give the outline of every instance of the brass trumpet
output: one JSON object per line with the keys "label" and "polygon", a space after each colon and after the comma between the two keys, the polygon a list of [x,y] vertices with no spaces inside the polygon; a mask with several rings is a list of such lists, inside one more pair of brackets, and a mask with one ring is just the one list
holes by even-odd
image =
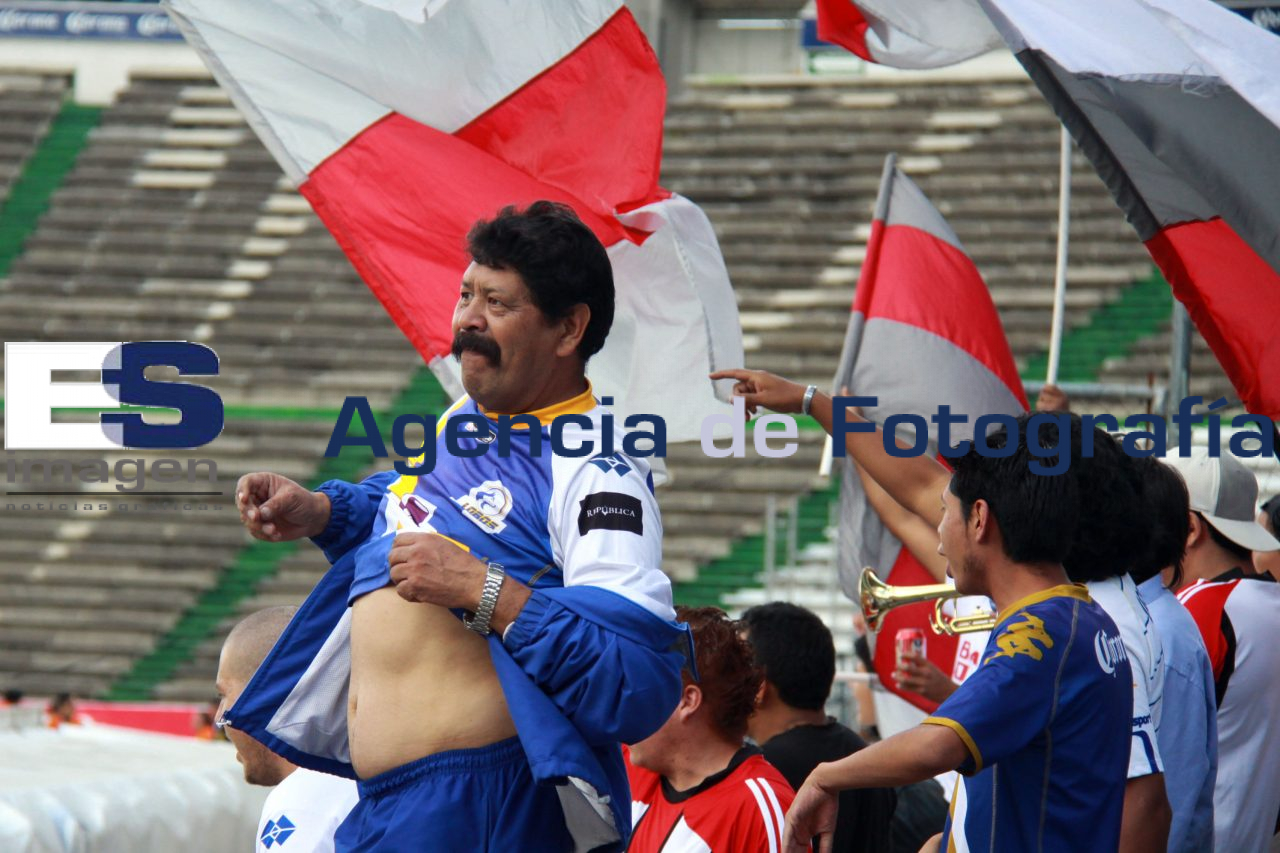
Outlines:
{"label": "brass trumpet", "polygon": [[991,630],[996,624],[995,614],[988,612],[980,612],[960,617],[946,615],[941,608],[946,600],[962,595],[950,584],[940,584],[909,586],[891,586],[879,579],[872,568],[865,567],[860,577],[859,596],[862,612],[870,630],[878,633],[884,616],[889,610],[902,605],[931,600],[935,601],[934,611],[930,618],[930,624],[935,633],[950,635]]}

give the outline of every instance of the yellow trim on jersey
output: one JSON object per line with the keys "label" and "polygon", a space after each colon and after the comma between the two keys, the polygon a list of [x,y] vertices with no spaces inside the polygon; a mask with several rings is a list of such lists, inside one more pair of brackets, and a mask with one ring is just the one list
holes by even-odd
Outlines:
{"label": "yellow trim on jersey", "polygon": [[[584,414],[593,410],[597,405],[591,383],[587,379],[587,386],[585,391],[578,395],[550,406],[524,413],[498,413],[484,411],[477,403],[477,408],[491,419],[496,421],[502,414],[507,414],[513,417],[517,414],[531,416],[537,419],[542,426],[550,426],[553,419],[559,416],[569,414]],[[512,424],[512,428],[525,428],[525,424],[517,422]]]}
{"label": "yellow trim on jersey", "polygon": [[1024,597],[1014,602],[1003,612],[997,614],[997,628],[1021,610],[1038,603],[1057,597],[1066,597],[1075,598],[1087,603],[1091,601],[1087,588],[1081,584],[1062,584]]}
{"label": "yellow trim on jersey", "polygon": [[970,776],[981,771],[983,767],[983,761],[981,753],[976,744],[965,728],[959,722],[945,717],[929,716],[923,720],[922,724],[943,726],[955,732],[961,739],[974,760],[975,767]]}

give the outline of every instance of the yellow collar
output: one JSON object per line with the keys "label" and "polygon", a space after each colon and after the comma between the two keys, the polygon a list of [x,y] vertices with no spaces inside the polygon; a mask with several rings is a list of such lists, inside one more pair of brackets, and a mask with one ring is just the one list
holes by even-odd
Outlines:
{"label": "yellow collar", "polygon": [[998,615],[997,626],[1013,616],[1019,611],[1037,603],[1056,597],[1071,597],[1087,602],[1091,601],[1087,588],[1081,584],[1062,584],[1032,594],[1019,599]]}
{"label": "yellow collar", "polygon": [[[542,426],[549,426],[556,417],[569,414],[583,414],[591,411],[598,405],[594,397],[593,388],[588,379],[586,390],[578,395],[546,407],[525,413],[518,413],[536,418]],[[487,417],[495,421],[500,417],[500,413],[486,412],[477,402],[477,409]],[[522,428],[526,425],[518,422],[513,424],[513,428]]]}

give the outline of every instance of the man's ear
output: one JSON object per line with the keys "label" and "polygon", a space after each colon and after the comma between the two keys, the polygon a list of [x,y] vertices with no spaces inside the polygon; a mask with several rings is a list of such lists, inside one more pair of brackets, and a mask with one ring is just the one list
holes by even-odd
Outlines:
{"label": "man's ear", "polygon": [[994,532],[994,519],[991,513],[989,504],[983,499],[976,499],[971,506],[970,513],[966,523],[966,528],[973,541],[984,544],[989,543]]}
{"label": "man's ear", "polygon": [[694,714],[702,706],[703,695],[700,687],[693,682],[684,686],[679,703],[674,713],[682,718],[686,719]]}
{"label": "man's ear", "polygon": [[1185,551],[1189,551],[1209,536],[1207,529],[1207,522],[1195,511],[1189,513],[1189,517],[1190,521]]}
{"label": "man's ear", "polygon": [[556,346],[556,355],[560,357],[567,357],[576,353],[591,318],[590,308],[584,303],[578,303],[571,308],[565,317],[559,321],[561,333]]}
{"label": "man's ear", "polygon": [[755,708],[758,709],[764,706],[770,689],[770,684],[766,680],[762,679],[755,697]]}

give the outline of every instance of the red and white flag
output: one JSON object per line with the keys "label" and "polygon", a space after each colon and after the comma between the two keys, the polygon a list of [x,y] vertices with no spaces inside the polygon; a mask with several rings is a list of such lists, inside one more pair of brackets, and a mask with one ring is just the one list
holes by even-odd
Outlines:
{"label": "red and white flag", "polygon": [[920,69],[947,66],[982,54],[1002,45],[1001,39],[976,0],[835,0],[817,0],[819,39],[841,46],[867,61],[899,68]]}
{"label": "red and white flag", "polygon": [[1280,85],[1280,40],[1244,18],[1208,0],[1075,0],[1069,3],[1045,3],[1038,0],[981,0],[996,26],[1104,180],[1220,362],[1250,412],[1280,419],[1280,191]]}
{"label": "red and white flag", "polygon": [[[1028,410],[1027,401],[1007,340],[987,287],[950,226],[911,179],[896,168],[894,155],[887,159],[834,389],[879,398],[877,407],[864,413],[879,422],[894,414],[916,414],[927,419],[943,405],[950,405],[952,414],[968,416],[968,423],[951,428],[950,445],[972,438],[974,420],[982,414],[1019,414]],[[841,484],[839,569],[843,590],[856,601],[860,569],[870,565],[889,584],[912,586],[937,582],[885,527],[871,507],[850,460],[845,460]],[[933,605],[929,602],[899,607],[885,616],[874,656],[875,668],[886,688],[927,711],[936,705],[897,688],[891,676],[895,667],[894,633],[902,627],[926,630],[928,657],[941,669],[962,681],[976,664],[985,640],[972,634],[960,639],[933,634],[928,624]],[[930,449],[937,453],[937,428],[930,425]]]}
{"label": "red and white flag", "polygon": [[467,258],[464,235],[476,220],[493,216],[502,206],[548,199],[570,204],[609,249],[617,290],[617,315],[606,348],[588,364],[597,395],[613,395],[618,413],[654,413],[665,417],[669,440],[696,439],[704,416],[729,410],[716,396],[707,372],[740,364],[743,356],[736,304],[713,230],[696,205],[657,186],[666,90],[655,55],[621,0],[566,0],[553,4],[466,0],[165,0],[165,6],[236,105],[335,237],[364,280],[425,359],[449,383],[450,320]]}

